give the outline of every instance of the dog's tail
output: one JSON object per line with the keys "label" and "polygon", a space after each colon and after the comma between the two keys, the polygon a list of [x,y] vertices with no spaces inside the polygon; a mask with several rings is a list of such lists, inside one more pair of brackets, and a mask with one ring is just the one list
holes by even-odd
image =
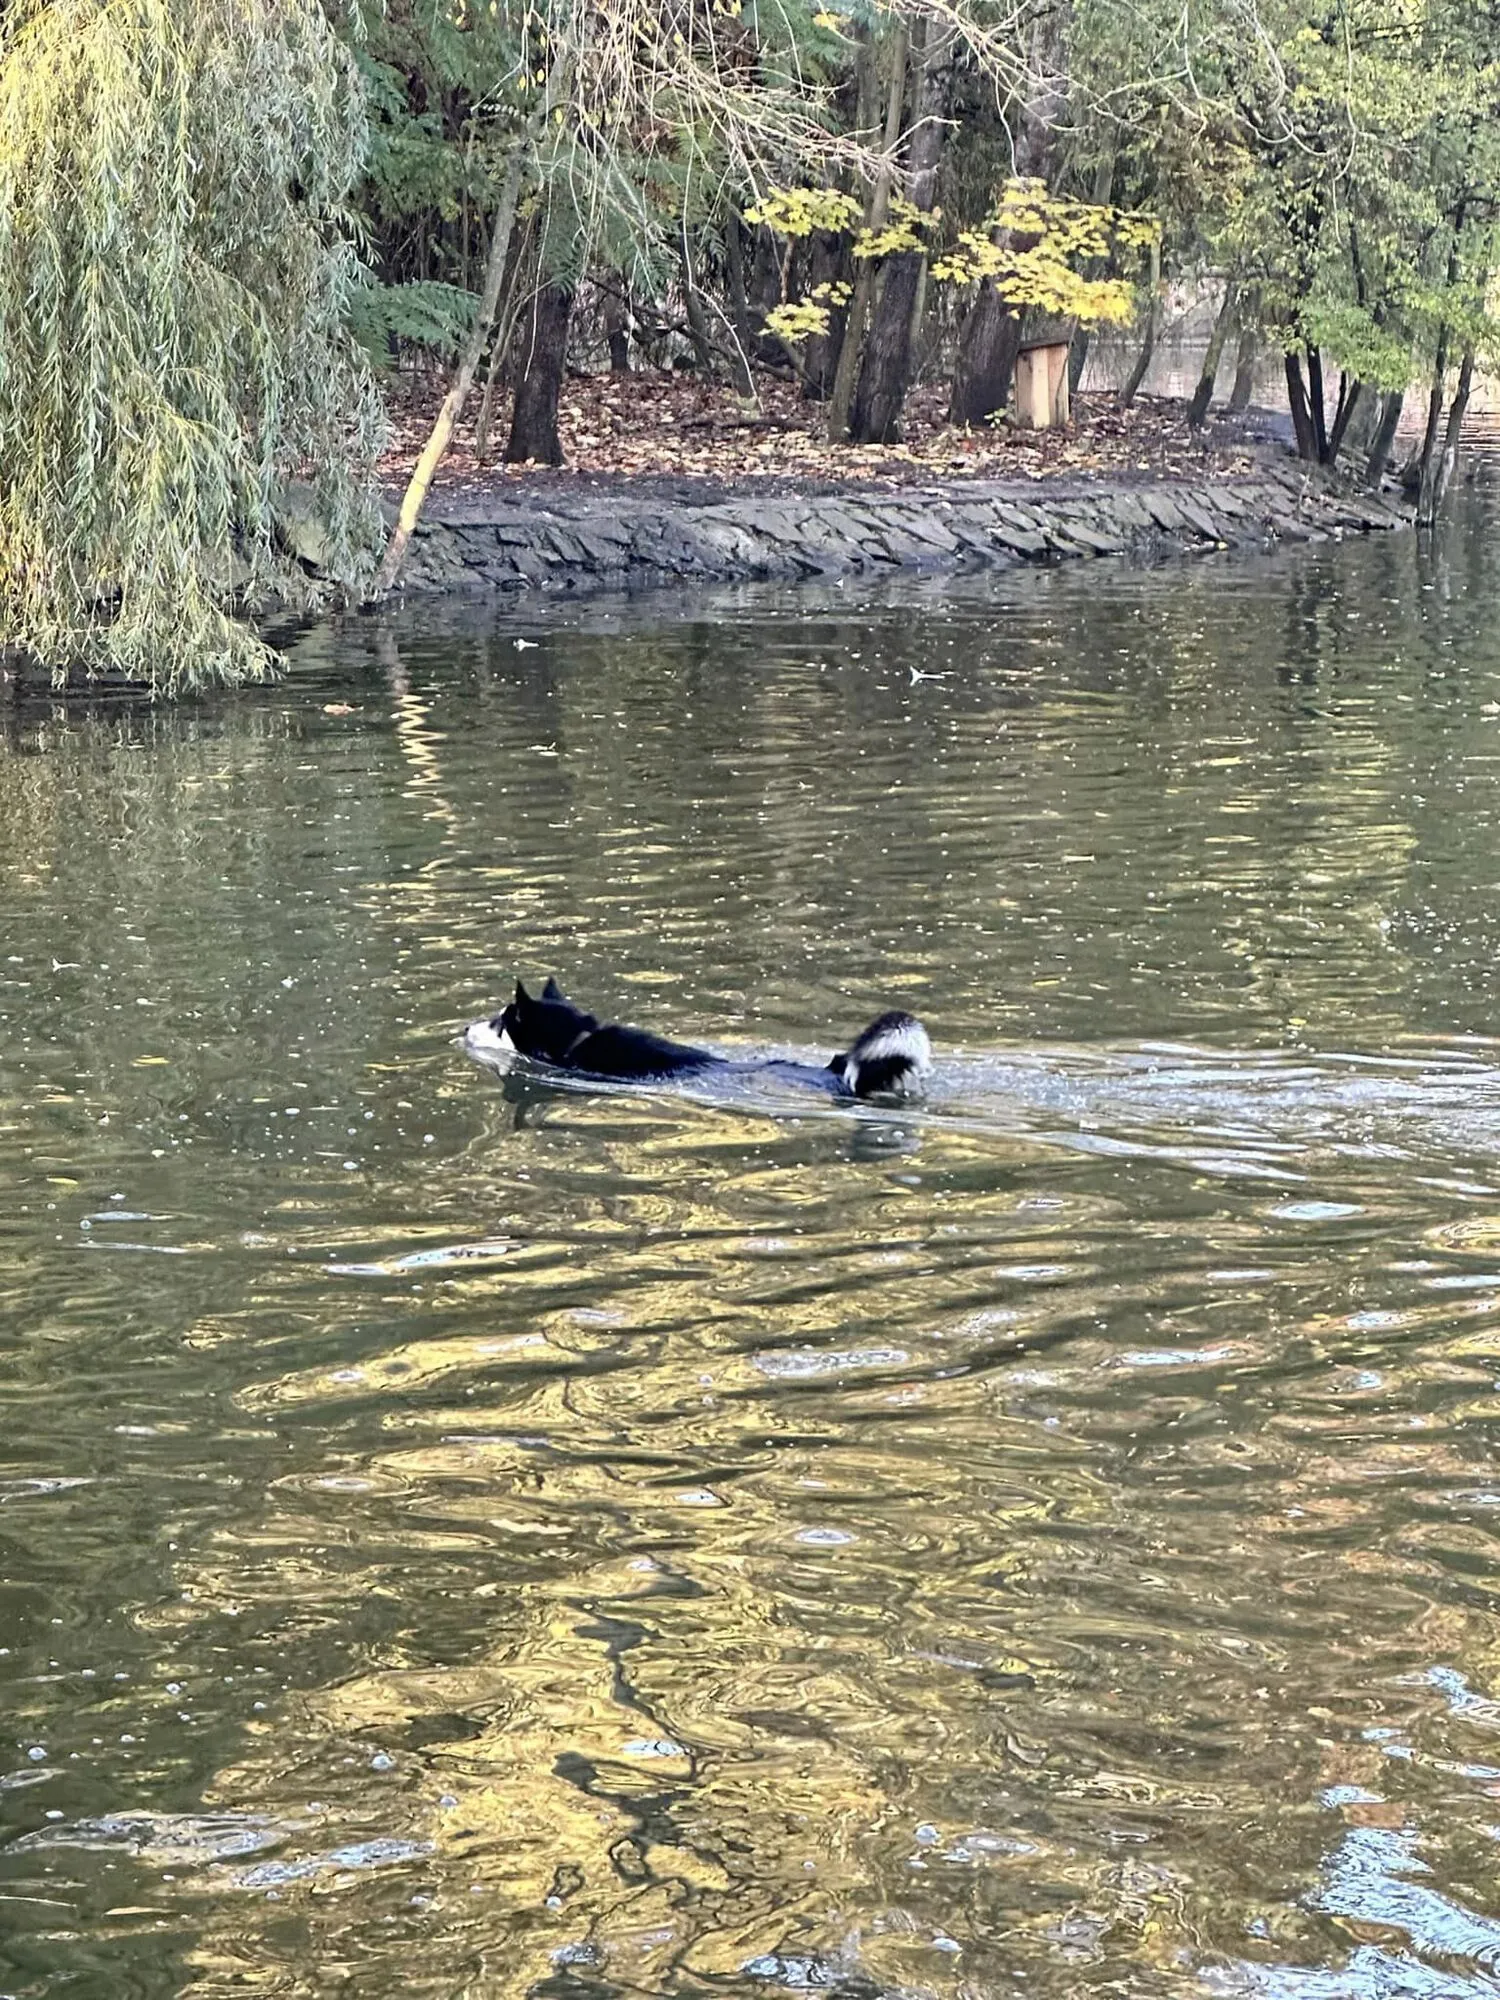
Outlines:
{"label": "dog's tail", "polygon": [[911,1096],[920,1091],[923,1080],[931,1068],[931,1046],[926,1030],[917,1018],[900,1010],[882,1014],[868,1025],[847,1051],[833,1058],[828,1067],[841,1077],[852,1095],[863,1098],[874,1096]]}

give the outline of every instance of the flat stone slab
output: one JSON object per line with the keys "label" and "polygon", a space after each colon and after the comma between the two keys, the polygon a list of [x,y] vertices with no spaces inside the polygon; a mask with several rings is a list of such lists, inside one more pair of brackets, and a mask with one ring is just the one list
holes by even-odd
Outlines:
{"label": "flat stone slab", "polygon": [[1175,496],[1176,506],[1189,525],[1207,540],[1217,541],[1225,539],[1219,524],[1208,509],[1189,491]]}

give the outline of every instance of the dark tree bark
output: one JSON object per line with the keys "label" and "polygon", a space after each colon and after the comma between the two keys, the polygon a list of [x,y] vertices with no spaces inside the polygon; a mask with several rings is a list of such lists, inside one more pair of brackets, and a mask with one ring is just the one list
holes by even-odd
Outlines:
{"label": "dark tree bark", "polygon": [[538,251],[538,231],[524,222],[513,230],[513,240],[502,289],[501,304],[496,314],[480,404],[475,424],[474,451],[477,462],[488,463],[497,401],[503,388],[508,386],[513,361],[512,342],[519,301],[529,297],[535,283]]}
{"label": "dark tree bark", "polygon": [[[830,443],[846,442],[876,289],[876,272],[870,260],[861,260],[851,300],[848,304],[828,406],[827,433]],[[888,83],[881,149],[887,161],[893,161],[900,135],[907,76],[908,44],[906,27],[899,19],[892,33],[890,49],[891,71]],[[875,45],[865,29],[858,52],[861,131],[872,114],[878,88]],[[873,230],[883,228],[888,218],[893,173],[883,163],[865,208],[865,226]]]}
{"label": "dark tree bark", "polygon": [[706,377],[712,377],[714,370],[714,349],[707,323],[702,297],[697,287],[691,265],[689,248],[685,236],[680,243],[680,268],[687,325],[697,370]]}
{"label": "dark tree bark", "polygon": [[745,257],[746,228],[738,212],[731,210],[727,219],[725,234],[726,259],[725,272],[730,324],[746,382],[746,393],[753,393],[753,384],[749,379],[749,358],[754,345],[749,304],[746,290]]}
{"label": "dark tree bark", "polygon": [[[1077,396],[1086,368],[1091,340],[1091,328],[1085,323],[1075,327],[1070,347],[1068,367],[1070,394]],[[1097,163],[1090,198],[1095,207],[1108,205],[1112,196],[1116,159],[1114,148],[1112,143],[1109,150]],[[1108,267],[1108,258],[1090,259],[1085,274],[1090,280],[1098,280],[1104,276]]]}
{"label": "dark tree bark", "polygon": [[983,425],[1007,407],[1015,364],[1022,341],[1022,318],[1002,300],[991,279],[985,279],[962,327],[948,419],[955,424],[969,426]]}
{"label": "dark tree bark", "polygon": [[[1451,331],[1446,321],[1440,324],[1436,344],[1426,418],[1421,446],[1403,473],[1403,482],[1417,489],[1419,500],[1419,521],[1421,517],[1421,490],[1430,477],[1429,470],[1436,450],[1451,343]],[[1450,290],[1456,285],[1460,269],[1460,237],[1466,218],[1466,203],[1459,203],[1447,263],[1447,285]]]}
{"label": "dark tree bark", "polygon": [[[777,240],[768,227],[761,225],[754,228],[753,249],[748,276],[749,284],[748,315],[752,324],[759,325],[781,300],[782,259]],[[776,342],[767,335],[766,344],[771,351],[776,348]]]}
{"label": "dark tree bark", "polygon": [[1259,346],[1259,331],[1253,320],[1247,320],[1241,328],[1237,353],[1235,377],[1228,405],[1231,414],[1239,414],[1249,407],[1254,388],[1254,382]]}
{"label": "dark tree bark", "polygon": [[[912,373],[913,348],[925,289],[927,259],[925,250],[897,252],[887,260],[850,418],[850,438],[859,443],[894,443],[900,441],[902,409]],[[908,197],[920,214],[927,215],[934,207],[938,171],[946,142],[954,79],[954,37],[951,30],[930,20],[925,21],[915,107],[916,115],[908,152]]]}
{"label": "dark tree bark", "polygon": [[737,339],[748,350],[751,338],[750,318],[745,279],[744,252],[746,229],[738,212],[731,208],[725,222],[725,278],[730,317]]}
{"label": "dark tree bark", "polygon": [[1070,397],[1076,398],[1086,371],[1091,344],[1092,330],[1088,324],[1075,324],[1069,352],[1068,367]]}
{"label": "dark tree bark", "polygon": [[1236,308],[1238,288],[1237,280],[1231,272],[1226,282],[1224,295],[1209,338],[1199,381],[1189,405],[1188,423],[1191,430],[1202,428],[1210,409],[1216,380]]}
{"label": "dark tree bark", "polygon": [[1382,400],[1382,408],[1369,450],[1365,470],[1366,485],[1377,489],[1386,473],[1404,405],[1405,390],[1387,391]]}
{"label": "dark tree bark", "polygon": [[[1470,398],[1475,361],[1475,350],[1472,342],[1464,350],[1454,395],[1449,409],[1440,447],[1431,405],[1421,464],[1421,474],[1418,492],[1417,517],[1419,526],[1432,526],[1437,519],[1456,469],[1462,424]],[[1441,409],[1442,374],[1435,374],[1432,395]]]}
{"label": "dark tree bark", "polygon": [[1307,400],[1316,457],[1320,464],[1328,461],[1328,437],[1326,425],[1325,396],[1321,352],[1318,347],[1309,345],[1306,350],[1307,358]]}
{"label": "dark tree bark", "polygon": [[1445,322],[1439,329],[1422,439],[1404,475],[1405,482],[1418,490],[1427,477],[1436,447],[1441,418],[1448,359],[1450,333]]}
{"label": "dark tree bark", "polygon": [[851,442],[893,444],[901,441],[901,415],[910,376],[915,321],[921,295],[925,259],[920,252],[900,252],[887,259],[878,290],[876,306],[862,356],[860,374],[850,415],[848,434]]}
{"label": "dark tree bark", "polygon": [[[1022,337],[1022,318],[1003,301],[991,279],[984,279],[962,326],[950,399],[949,422],[965,426],[985,425],[1006,409]],[[1019,178],[1045,178],[1054,135],[1066,104],[1065,34],[1069,9],[1068,0],[1062,0],[1039,16],[1032,29],[1031,72],[1042,80],[1036,97],[1023,108],[1015,144],[1014,171]],[[1025,247],[1011,232],[997,232],[995,241],[1002,250]]]}
{"label": "dark tree bark", "polygon": [[1290,349],[1285,352],[1284,361],[1289,403],[1298,456],[1305,460],[1317,460],[1317,448],[1306,386],[1304,382],[1300,354],[1295,350]]}
{"label": "dark tree bark", "polygon": [[1289,403],[1298,457],[1327,466],[1336,462],[1350,423],[1362,399],[1365,387],[1357,380],[1341,373],[1339,392],[1331,431],[1327,422],[1321,351],[1310,344],[1305,350],[1307,374],[1304,380],[1302,358],[1296,350],[1286,350],[1284,360]]}
{"label": "dark tree bark", "polygon": [[623,376],[631,373],[627,309],[623,301],[612,293],[606,296],[603,312],[603,317],[610,362],[611,376]]}
{"label": "dark tree bark", "polygon": [[[807,342],[802,369],[803,396],[828,404],[827,433],[831,443],[847,436],[848,411],[857,371],[858,347],[868,315],[870,273],[865,265],[856,263],[846,243],[819,231],[812,244],[812,285],[824,280],[841,282],[849,287],[848,299],[830,310],[828,333]],[[843,91],[851,136],[863,145],[880,146],[881,94],[876,50],[869,21],[856,18],[850,25],[856,51],[850,80]],[[895,101],[888,116],[884,151],[891,152],[899,135],[900,101]],[[866,290],[861,304],[860,288],[862,279]]]}
{"label": "dark tree bark", "polygon": [[1434,515],[1441,510],[1457,467],[1460,448],[1462,424],[1469,404],[1476,363],[1476,346],[1471,342],[1465,347],[1453,401],[1449,410],[1443,453],[1435,486]]}
{"label": "dark tree bark", "polygon": [[505,456],[509,464],[530,461],[556,466],[564,463],[557,423],[558,402],[565,363],[568,328],[573,302],[572,290],[556,282],[541,287],[521,334],[524,359],[517,384],[511,426]]}
{"label": "dark tree bark", "polygon": [[1151,245],[1148,278],[1149,294],[1147,320],[1136,361],[1117,399],[1124,409],[1132,404],[1144,381],[1154,355],[1161,320],[1160,241]]}
{"label": "dark tree bark", "polygon": [[[802,361],[802,394],[805,400],[825,402],[831,393],[848,316],[847,306],[830,307],[828,334],[810,337],[804,345]],[[822,285],[853,282],[852,260],[840,248],[837,239],[824,232],[817,232],[809,243],[806,261],[806,284],[793,286],[796,292],[812,292]]]}
{"label": "dark tree bark", "polygon": [[1352,420],[1365,399],[1365,386],[1357,378],[1351,379],[1341,375],[1339,396],[1333,425],[1328,435],[1324,462],[1331,466],[1336,465]]}

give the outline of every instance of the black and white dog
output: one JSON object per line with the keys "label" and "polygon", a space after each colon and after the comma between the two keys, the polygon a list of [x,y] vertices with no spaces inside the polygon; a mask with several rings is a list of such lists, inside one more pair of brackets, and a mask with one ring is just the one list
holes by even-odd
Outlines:
{"label": "black and white dog", "polygon": [[850,1047],[822,1067],[777,1058],[745,1063],[622,1025],[604,1024],[565,998],[555,979],[549,977],[539,997],[532,997],[518,979],[514,998],[497,1016],[471,1024],[464,1037],[467,1048],[479,1058],[516,1054],[571,1075],[632,1082],[690,1079],[714,1073],[769,1074],[843,1098],[904,1098],[917,1094],[931,1065],[930,1042],[921,1022],[909,1014],[895,1010],[876,1017]]}

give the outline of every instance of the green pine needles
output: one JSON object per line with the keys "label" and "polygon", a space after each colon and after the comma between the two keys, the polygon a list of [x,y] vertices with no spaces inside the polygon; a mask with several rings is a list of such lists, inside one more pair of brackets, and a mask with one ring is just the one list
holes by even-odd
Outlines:
{"label": "green pine needles", "polygon": [[344,208],[364,158],[364,104],[352,63],[314,0],[11,0],[0,12],[0,647],[44,662],[58,679],[119,672],[164,691],[264,677],[275,656],[235,611],[306,583],[275,531],[275,501],[291,479],[311,482],[326,540],[323,573],[350,586],[367,570],[379,532],[370,481],[381,421],[364,360],[348,329],[349,299],[359,275]]}

